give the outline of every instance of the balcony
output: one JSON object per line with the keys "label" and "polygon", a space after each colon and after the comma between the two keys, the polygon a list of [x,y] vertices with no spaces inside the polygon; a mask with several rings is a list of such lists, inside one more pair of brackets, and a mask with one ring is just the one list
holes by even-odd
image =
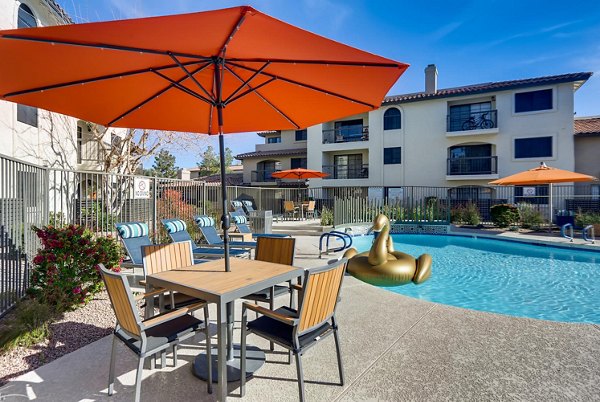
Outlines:
{"label": "balcony", "polygon": [[340,128],[323,130],[323,144],[353,142],[368,141],[369,137],[369,126],[347,126]]}
{"label": "balcony", "polygon": [[450,158],[447,159],[447,176],[452,176],[491,175],[497,175],[497,156],[487,156],[485,157],[472,157]]}
{"label": "balcony", "polygon": [[491,130],[498,129],[497,120],[497,110],[487,110],[489,111],[471,112],[453,112],[447,115],[447,132],[479,131],[489,132]]}
{"label": "balcony", "polygon": [[251,182],[256,183],[276,182],[277,180],[278,179],[272,177],[272,173],[274,173],[281,170],[254,170],[256,171],[251,171]]}
{"label": "balcony", "polygon": [[365,179],[369,177],[369,171],[368,164],[361,165],[323,165],[323,172],[329,174],[325,179]]}

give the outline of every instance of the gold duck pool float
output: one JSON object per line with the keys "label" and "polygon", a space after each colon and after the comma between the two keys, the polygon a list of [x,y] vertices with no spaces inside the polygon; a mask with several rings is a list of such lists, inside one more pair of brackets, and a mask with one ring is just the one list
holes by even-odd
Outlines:
{"label": "gold duck pool float", "polygon": [[389,235],[390,229],[389,219],[385,215],[381,214],[375,218],[372,230],[379,233],[369,251],[358,254],[356,249],[352,248],[345,252],[344,257],[349,259],[347,270],[351,275],[365,282],[378,286],[395,286],[412,282],[419,284],[430,278],[432,257],[428,254],[423,254],[417,259],[410,255],[399,251],[394,251],[392,239]]}

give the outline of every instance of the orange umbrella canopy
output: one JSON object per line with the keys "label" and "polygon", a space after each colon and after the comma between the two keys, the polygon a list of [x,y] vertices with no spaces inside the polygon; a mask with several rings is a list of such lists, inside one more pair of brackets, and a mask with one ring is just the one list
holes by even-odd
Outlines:
{"label": "orange umbrella canopy", "polygon": [[0,63],[0,99],[43,108],[107,126],[142,128],[218,134],[220,121],[224,133],[281,129],[299,129],[330,120],[378,108],[384,96],[408,66],[322,37],[273,18],[247,6],[188,14],[116,21],[0,31],[0,54],[5,62]]}
{"label": "orange umbrella canopy", "polygon": [[271,174],[272,177],[280,179],[300,179],[323,178],[329,175],[319,171],[301,168],[294,169],[285,170],[277,172]]}
{"label": "orange umbrella canopy", "polygon": [[541,163],[538,167],[490,182],[489,184],[500,185],[525,185],[548,184],[566,182],[582,182],[598,180],[598,179],[592,176],[555,168],[546,166],[545,163]]}

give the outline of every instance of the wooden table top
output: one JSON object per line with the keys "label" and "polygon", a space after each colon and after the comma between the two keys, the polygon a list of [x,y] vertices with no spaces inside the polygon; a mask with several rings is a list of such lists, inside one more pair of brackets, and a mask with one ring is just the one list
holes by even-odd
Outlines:
{"label": "wooden table top", "polygon": [[222,301],[227,302],[296,277],[302,275],[305,270],[297,267],[260,261],[237,258],[230,258],[230,265],[231,271],[226,273],[223,259],[203,263],[184,268],[166,271],[147,276],[147,283],[155,287],[161,287],[182,292],[188,295],[215,302]]}

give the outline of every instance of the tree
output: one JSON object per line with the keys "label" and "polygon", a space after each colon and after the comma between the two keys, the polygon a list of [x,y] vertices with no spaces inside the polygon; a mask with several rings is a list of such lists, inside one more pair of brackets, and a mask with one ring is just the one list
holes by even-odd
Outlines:
{"label": "tree", "polygon": [[[220,172],[220,158],[214,149],[210,144],[202,154],[202,161],[196,165],[201,169],[200,176],[207,176],[217,174]],[[233,161],[233,153],[231,149],[227,147],[225,150],[225,163],[226,167],[232,166]]]}
{"label": "tree", "polygon": [[165,149],[161,149],[156,157],[152,168],[154,175],[158,177],[173,178],[177,178],[177,173],[179,168],[175,166],[175,156]]}

